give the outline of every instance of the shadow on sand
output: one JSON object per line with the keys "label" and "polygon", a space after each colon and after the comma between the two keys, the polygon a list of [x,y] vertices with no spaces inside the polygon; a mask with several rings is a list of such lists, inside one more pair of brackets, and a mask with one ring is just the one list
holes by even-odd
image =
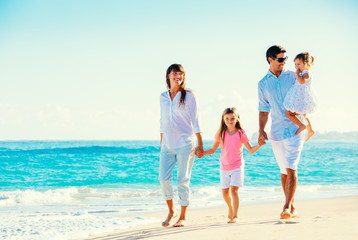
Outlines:
{"label": "shadow on sand", "polygon": [[295,224],[299,223],[298,221],[276,220],[267,220],[269,221],[249,222],[241,222],[234,224],[221,223],[196,225],[192,226],[188,225],[189,226],[174,228],[176,227],[169,227],[165,228],[160,226],[158,227],[151,228],[140,230],[135,230],[106,235],[106,236],[90,238],[92,240],[127,240],[140,239],[153,238],[163,236],[168,236],[168,240],[170,237],[170,235],[178,234],[179,233],[192,232],[205,229],[222,228],[228,228],[245,226],[249,225],[266,224],[276,225],[287,224]]}

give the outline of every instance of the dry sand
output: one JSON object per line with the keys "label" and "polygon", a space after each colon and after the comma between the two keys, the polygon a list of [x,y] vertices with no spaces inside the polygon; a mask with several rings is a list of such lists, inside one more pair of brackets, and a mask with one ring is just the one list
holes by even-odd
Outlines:
{"label": "dry sand", "polygon": [[[301,201],[296,202],[296,206],[300,217],[289,220],[280,220],[279,215],[282,208],[282,203],[273,203],[241,206],[239,212],[239,222],[234,224],[226,224],[227,208],[213,208],[193,210],[189,208],[187,214],[187,226],[179,228],[175,228],[171,226],[165,228],[160,226],[161,222],[129,228],[91,237],[87,239],[105,240],[126,239],[178,239],[183,240],[200,239],[205,240],[216,239],[220,240],[227,239],[237,239],[241,240],[250,239],[262,239],[269,240],[286,239],[291,240],[295,239],[304,240],[334,239],[341,240],[358,239],[358,197],[350,197],[347,198]],[[160,213],[151,213],[140,216],[160,218],[164,220],[167,213],[164,212]]]}

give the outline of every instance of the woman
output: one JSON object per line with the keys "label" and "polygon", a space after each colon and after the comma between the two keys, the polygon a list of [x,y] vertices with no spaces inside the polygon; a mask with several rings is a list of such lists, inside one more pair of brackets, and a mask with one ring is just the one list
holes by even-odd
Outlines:
{"label": "woman", "polygon": [[[159,178],[161,185],[169,211],[168,217],[162,224],[163,228],[169,226],[171,220],[177,216],[177,214],[174,209],[173,197],[174,197],[171,181],[173,177],[173,170],[176,163],[178,163],[177,175],[179,202],[181,206],[181,211],[179,219],[173,226],[176,227],[181,227],[185,225],[185,216],[187,208],[189,204],[189,186],[192,166],[195,158],[195,154],[200,158],[203,153],[203,145],[200,128],[198,123],[197,100],[193,92],[185,88],[185,72],[183,67],[179,64],[173,64],[167,69],[166,78],[167,87],[169,90],[161,94],[160,99],[161,116],[160,123],[161,148],[159,174]],[[195,135],[197,139],[197,146],[195,149]]]}

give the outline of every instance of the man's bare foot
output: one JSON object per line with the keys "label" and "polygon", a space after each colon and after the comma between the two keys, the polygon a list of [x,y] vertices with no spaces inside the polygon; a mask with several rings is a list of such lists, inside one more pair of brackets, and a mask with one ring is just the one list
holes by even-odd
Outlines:
{"label": "man's bare foot", "polygon": [[232,218],[227,222],[230,223],[236,223],[238,221],[238,217],[234,217]]}
{"label": "man's bare foot", "polygon": [[295,134],[298,135],[307,128],[306,125],[303,125],[299,126],[299,127]]}
{"label": "man's bare foot", "polygon": [[288,208],[284,209],[282,213],[281,212],[280,216],[282,219],[287,219],[291,218],[291,214]]}
{"label": "man's bare foot", "polygon": [[298,212],[294,209],[292,209],[291,212],[291,218],[299,218]]}
{"label": "man's bare foot", "polygon": [[307,136],[305,141],[307,142],[315,133],[315,131],[308,131]]}
{"label": "man's bare foot", "polygon": [[173,212],[175,213],[169,213],[165,221],[162,222],[162,226],[165,227],[169,226],[170,224],[170,222],[172,218],[176,218],[178,216],[177,212]]}
{"label": "man's bare foot", "polygon": [[180,219],[172,226],[175,227],[183,227],[187,224],[186,223],[184,219]]}

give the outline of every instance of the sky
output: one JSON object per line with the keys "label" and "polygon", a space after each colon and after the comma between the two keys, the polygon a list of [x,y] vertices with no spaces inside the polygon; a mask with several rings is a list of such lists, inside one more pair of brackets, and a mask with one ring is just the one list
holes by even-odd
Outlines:
{"label": "sky", "polygon": [[358,2],[353,0],[286,1],[282,0],[256,1],[222,0],[218,1],[122,0],[91,1],[87,0],[34,0],[30,1],[16,0],[0,0],[0,140],[159,140],[159,122],[160,116],[159,95],[166,90],[165,76],[166,70],[173,62],[182,64],[186,72],[187,86],[196,92],[199,100],[199,118],[203,139],[212,139],[219,126],[221,115],[225,108],[234,106],[238,109],[244,129],[251,135],[258,131],[258,114],[257,83],[265,76],[269,67],[265,57],[266,49],[275,44],[283,46],[287,51],[288,60],[285,69],[294,70],[293,58],[300,52],[308,51],[315,57],[316,63],[313,69],[313,86],[316,91],[319,103],[318,110],[309,116],[314,130],[320,132],[337,131],[341,132],[358,131],[357,91],[358,51]]}

